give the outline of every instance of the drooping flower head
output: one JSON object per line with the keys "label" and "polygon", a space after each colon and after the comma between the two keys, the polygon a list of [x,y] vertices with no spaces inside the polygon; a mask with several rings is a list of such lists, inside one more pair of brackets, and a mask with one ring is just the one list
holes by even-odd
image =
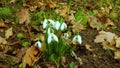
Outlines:
{"label": "drooping flower head", "polygon": [[48,41],[47,39],[48,44],[51,43],[52,40],[56,41],[57,42],[58,42],[58,38],[54,33],[50,33],[48,36]]}
{"label": "drooping flower head", "polygon": [[43,23],[43,28],[46,28],[48,24],[47,23],[47,19],[45,19]]}
{"label": "drooping flower head", "polygon": [[55,21],[54,21],[50,19],[47,20],[51,23],[49,24],[52,24],[53,27],[55,25]]}
{"label": "drooping flower head", "polygon": [[57,20],[54,26],[55,29],[58,30],[59,30],[60,26],[60,24]]}
{"label": "drooping flower head", "polygon": [[62,23],[62,24],[60,28],[62,31],[67,28],[67,27],[66,23]]}
{"label": "drooping flower head", "polygon": [[36,47],[37,45],[40,49],[42,46],[42,45],[40,41],[37,41],[35,44]]}
{"label": "drooping flower head", "polygon": [[73,42],[77,41],[79,44],[82,44],[82,39],[80,35],[76,35],[76,37],[75,35],[72,41]]}

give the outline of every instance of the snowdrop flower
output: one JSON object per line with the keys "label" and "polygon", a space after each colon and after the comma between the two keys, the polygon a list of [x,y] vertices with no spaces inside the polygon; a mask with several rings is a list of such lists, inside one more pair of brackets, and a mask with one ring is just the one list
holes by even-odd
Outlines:
{"label": "snowdrop flower", "polygon": [[56,30],[58,30],[60,26],[60,23],[57,21],[54,26]]}
{"label": "snowdrop flower", "polygon": [[46,28],[47,26],[47,19],[45,19],[43,23],[43,28]]}
{"label": "snowdrop flower", "polygon": [[53,20],[49,19],[48,20],[52,25],[53,27],[55,24],[55,22]]}
{"label": "snowdrop flower", "polygon": [[37,45],[40,49],[42,46],[42,45],[40,41],[37,41],[35,44],[36,47]]}
{"label": "snowdrop flower", "polygon": [[50,33],[51,35],[50,29],[49,27],[47,32],[49,36]]}
{"label": "snowdrop flower", "polygon": [[72,42],[77,41],[78,41],[79,44],[82,44],[82,39],[80,35],[76,35],[73,39]]}
{"label": "snowdrop flower", "polygon": [[66,28],[67,28],[67,27],[66,23],[62,23],[62,24],[60,28],[62,31]]}
{"label": "snowdrop flower", "polygon": [[55,34],[51,33],[50,33],[48,37],[48,41],[47,39],[48,44],[51,43],[52,40],[56,40],[54,41],[58,42],[58,38]]}

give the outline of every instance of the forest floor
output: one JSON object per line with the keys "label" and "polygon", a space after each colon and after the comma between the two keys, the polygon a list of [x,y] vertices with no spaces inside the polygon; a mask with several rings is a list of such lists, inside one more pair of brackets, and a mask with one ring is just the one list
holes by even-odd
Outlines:
{"label": "forest floor", "polygon": [[[120,13],[120,1],[118,0],[98,0],[100,1],[94,0],[88,0],[90,1],[84,0],[53,0],[21,0],[8,0],[10,1],[5,0],[4,1],[0,1],[0,68],[53,68],[104,68],[119,68],[120,66]],[[58,37],[58,41],[59,40],[65,36],[61,36],[68,33],[68,39],[65,39],[64,41],[57,44],[56,40],[51,42],[49,45],[47,42],[46,33],[48,29],[46,31],[43,25],[45,21],[45,19],[54,21],[56,24],[56,20],[57,21],[61,23],[64,22],[67,26],[64,31],[62,31],[58,30],[57,33],[55,29],[59,26],[52,28],[51,25],[46,26],[51,28],[50,32],[54,32]],[[70,40],[78,34],[81,38],[74,42]],[[35,44],[38,40],[41,44],[42,48],[41,46],[40,48]],[[68,50],[62,49],[62,46],[64,49],[64,44],[68,44]],[[47,49],[47,45],[48,47],[50,46],[52,50]],[[61,48],[57,47],[58,44]],[[79,43],[80,40],[83,43]],[[71,49],[70,53],[68,51]],[[48,59],[45,58],[48,57]],[[63,26],[59,27],[60,28]]]}

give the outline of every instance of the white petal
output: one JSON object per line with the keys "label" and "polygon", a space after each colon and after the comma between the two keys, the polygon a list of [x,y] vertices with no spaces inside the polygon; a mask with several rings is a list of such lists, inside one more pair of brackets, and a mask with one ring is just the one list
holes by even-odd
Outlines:
{"label": "white petal", "polygon": [[49,19],[48,20],[52,25],[53,27],[55,24],[55,22],[53,20]]}
{"label": "white petal", "polygon": [[80,35],[77,36],[77,37],[79,44],[82,44],[82,39]]}
{"label": "white petal", "polygon": [[71,41],[73,42],[77,40],[77,36],[74,36],[73,40]]}
{"label": "white petal", "polygon": [[48,31],[48,35],[50,35],[51,34],[50,29],[49,27],[47,33]]}
{"label": "white petal", "polygon": [[63,31],[66,27],[67,29],[67,25],[64,23],[63,22],[60,29]]}
{"label": "white petal", "polygon": [[47,26],[47,19],[45,19],[43,23],[43,28],[46,28]]}
{"label": "white petal", "polygon": [[65,23],[63,23],[65,28],[67,28],[67,24]]}
{"label": "white petal", "polygon": [[52,36],[55,41],[58,42],[58,37],[54,34],[52,32]]}
{"label": "white petal", "polygon": [[60,26],[60,23],[57,21],[55,24],[55,29],[58,30]]}
{"label": "white petal", "polygon": [[40,49],[42,46],[42,45],[40,41],[37,41],[35,44],[36,47],[37,45]]}
{"label": "white petal", "polygon": [[49,35],[47,40],[48,44],[51,43],[52,39],[51,33],[50,35]]}

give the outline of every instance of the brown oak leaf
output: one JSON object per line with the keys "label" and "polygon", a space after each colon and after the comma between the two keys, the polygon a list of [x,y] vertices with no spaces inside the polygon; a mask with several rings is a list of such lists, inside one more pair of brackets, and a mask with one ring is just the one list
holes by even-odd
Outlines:
{"label": "brown oak leaf", "polygon": [[26,68],[27,65],[31,67],[33,66],[36,61],[40,58],[41,51],[40,51],[39,47],[35,46],[32,46],[28,49],[27,49],[26,53],[23,58],[22,60],[23,66],[23,68]]}
{"label": "brown oak leaf", "polygon": [[23,23],[28,24],[30,23],[30,17],[27,9],[23,8],[20,8],[19,12],[16,13],[16,15],[19,19],[19,24],[25,24]]}
{"label": "brown oak leaf", "polygon": [[88,22],[90,26],[90,27],[95,28],[98,30],[101,28],[101,22],[94,16],[89,16],[88,18]]}
{"label": "brown oak leaf", "polygon": [[13,31],[12,30],[13,28],[12,27],[8,29],[5,31],[5,38],[7,39],[11,36],[13,35]]}
{"label": "brown oak leaf", "polygon": [[118,50],[114,52],[114,59],[120,59],[120,50]]}
{"label": "brown oak leaf", "polygon": [[0,44],[7,44],[7,42],[5,38],[0,37]]}
{"label": "brown oak leaf", "polygon": [[60,8],[55,10],[58,15],[59,13],[59,15],[64,17],[67,16],[68,11],[69,13],[69,8],[67,6],[64,6],[60,7]]}
{"label": "brown oak leaf", "polygon": [[7,26],[4,22],[0,21],[0,27],[7,27]]}
{"label": "brown oak leaf", "polygon": [[116,38],[118,37],[114,34],[114,33],[102,31],[101,32],[100,30],[99,35],[98,34],[94,40],[95,43],[100,43],[106,41],[110,43]]}
{"label": "brown oak leaf", "polygon": [[56,7],[56,3],[51,0],[47,0],[47,3],[50,8],[55,8]]}

